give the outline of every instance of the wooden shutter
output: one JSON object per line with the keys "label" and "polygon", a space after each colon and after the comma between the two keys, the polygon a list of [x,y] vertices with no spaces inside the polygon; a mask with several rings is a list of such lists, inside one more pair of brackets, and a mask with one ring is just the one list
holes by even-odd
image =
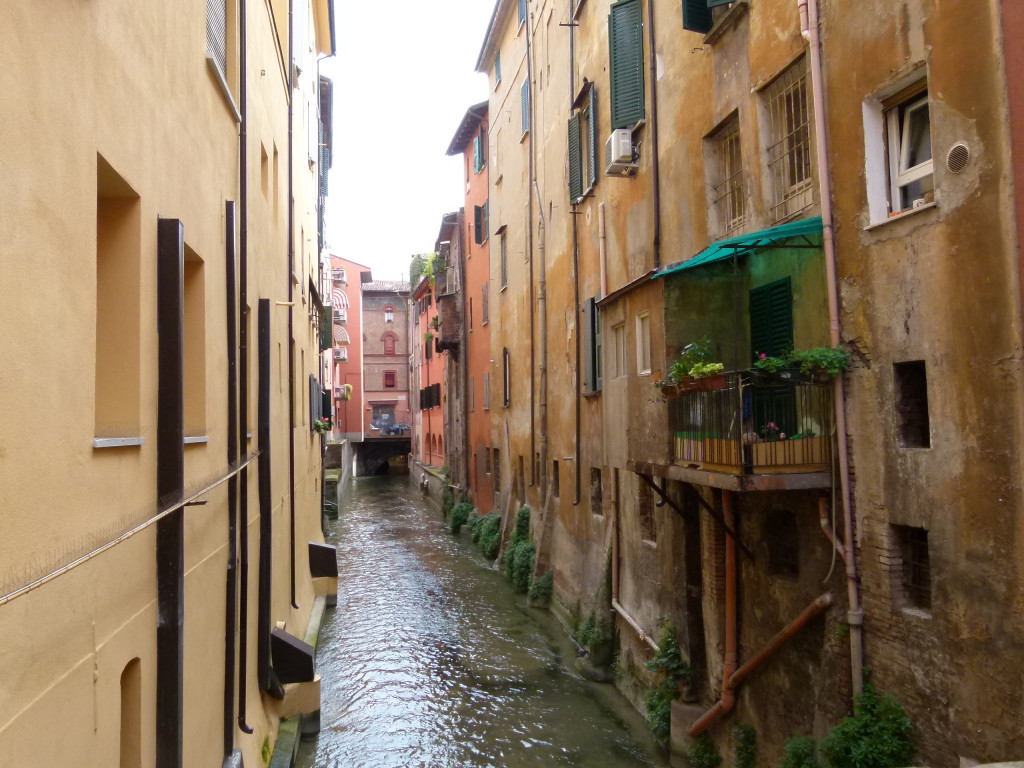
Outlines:
{"label": "wooden shutter", "polygon": [[683,28],[694,32],[705,33],[711,29],[712,23],[712,16],[710,8],[711,3],[706,0],[682,0]]}
{"label": "wooden shutter", "polygon": [[612,5],[609,18],[611,105],[611,129],[623,128],[633,125],[644,117],[644,90],[642,16],[640,0],[622,0]]}
{"label": "wooden shutter", "polygon": [[581,152],[580,119],[579,114],[575,114],[568,120],[568,152],[569,174],[569,193],[570,203],[575,204],[583,195],[582,183]]}
{"label": "wooden shutter", "polygon": [[474,172],[479,173],[483,166],[482,155],[481,138],[478,134],[473,141],[474,163]]}
{"label": "wooden shutter", "polygon": [[530,128],[530,117],[529,110],[530,104],[529,81],[524,79],[521,88],[521,119],[522,133],[524,134],[528,132]]}
{"label": "wooden shutter", "polygon": [[749,311],[751,335],[752,359],[756,359],[758,354],[765,354],[769,356],[779,356],[793,347],[793,327],[791,281],[788,277],[782,280],[751,290]]}
{"label": "wooden shutter", "polygon": [[483,208],[480,206],[474,206],[474,240],[477,245],[482,244],[485,239],[483,234],[484,230],[484,219]]}
{"label": "wooden shutter", "polygon": [[735,0],[706,0],[706,4],[708,8],[725,5],[731,4]]}
{"label": "wooden shutter", "polygon": [[588,178],[590,185],[596,184],[598,179],[598,161],[599,143],[598,112],[596,94],[596,87],[592,86],[589,92],[588,117],[588,143],[589,155],[587,159],[589,172]]}
{"label": "wooden shutter", "polygon": [[583,323],[584,377],[584,392],[589,393],[599,391],[598,376],[597,345],[596,324],[598,314],[594,296],[590,297],[583,303]]}

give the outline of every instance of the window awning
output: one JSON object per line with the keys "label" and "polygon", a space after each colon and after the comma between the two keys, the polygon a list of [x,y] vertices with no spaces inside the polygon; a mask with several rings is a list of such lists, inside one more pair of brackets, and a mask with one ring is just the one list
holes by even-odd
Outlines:
{"label": "window awning", "polygon": [[[734,256],[746,256],[765,249],[791,247],[817,247],[821,246],[806,239],[808,235],[821,235],[823,225],[821,217],[814,217],[795,221],[756,232],[717,241],[691,259],[664,267],[655,274],[656,278],[730,259]],[[805,242],[791,243],[785,241],[802,236]]]}
{"label": "window awning", "polygon": [[334,324],[334,346],[342,346],[350,344],[350,339],[347,330],[342,326],[338,324]]}

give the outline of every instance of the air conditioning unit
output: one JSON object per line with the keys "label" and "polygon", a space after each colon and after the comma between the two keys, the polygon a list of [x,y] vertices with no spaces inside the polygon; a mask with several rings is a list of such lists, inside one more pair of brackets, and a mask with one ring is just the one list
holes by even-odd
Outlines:
{"label": "air conditioning unit", "polygon": [[343,354],[344,350],[340,349],[334,349],[334,360],[343,360],[344,358]]}
{"label": "air conditioning unit", "polygon": [[639,166],[634,160],[634,151],[631,130],[623,128],[614,130],[607,141],[605,147],[605,162],[607,175],[621,175],[632,174]]}

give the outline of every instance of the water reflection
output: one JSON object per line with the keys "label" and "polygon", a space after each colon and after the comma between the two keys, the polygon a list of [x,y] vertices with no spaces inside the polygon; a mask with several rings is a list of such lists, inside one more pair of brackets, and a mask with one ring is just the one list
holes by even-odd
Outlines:
{"label": "water reflection", "polygon": [[405,477],[359,478],[328,533],[328,542],[338,546],[340,581],[337,610],[329,612],[320,639],[317,664],[323,679],[321,733],[317,741],[301,745],[299,768],[443,766],[637,766],[666,764],[653,754],[643,726],[624,702],[617,713],[606,707],[610,694],[566,671],[561,662],[558,639],[546,633],[535,610],[527,608],[499,573],[489,570],[466,539],[452,537]]}

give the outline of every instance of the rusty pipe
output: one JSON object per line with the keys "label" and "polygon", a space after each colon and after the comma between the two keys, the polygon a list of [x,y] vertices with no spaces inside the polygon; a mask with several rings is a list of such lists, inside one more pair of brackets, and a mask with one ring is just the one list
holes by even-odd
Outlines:
{"label": "rusty pipe", "polygon": [[723,490],[722,497],[723,517],[727,526],[725,546],[725,645],[721,701],[723,712],[731,711],[735,703],[735,693],[729,681],[737,666],[737,582],[736,559],[736,541],[731,532],[735,530],[734,500],[732,492]]}
{"label": "rusty pipe", "polygon": [[[825,593],[817,598],[795,619],[776,635],[755,655],[727,678],[723,678],[723,690],[727,682],[730,690],[734,691],[752,672],[777,651],[814,617],[822,612],[834,603],[834,597],[829,593]],[[705,730],[721,716],[731,710],[734,704],[726,704],[724,700],[720,700],[691,725],[687,735],[696,736]]]}

